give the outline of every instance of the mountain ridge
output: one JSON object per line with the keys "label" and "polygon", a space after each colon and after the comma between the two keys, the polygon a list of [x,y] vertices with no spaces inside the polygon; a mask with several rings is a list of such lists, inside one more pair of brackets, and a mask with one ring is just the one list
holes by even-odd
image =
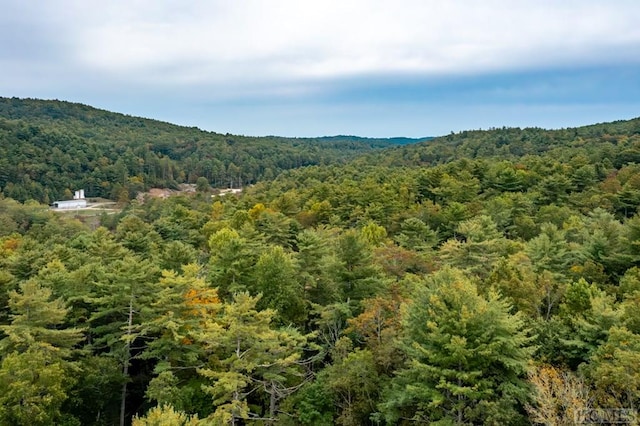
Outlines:
{"label": "mountain ridge", "polygon": [[[305,136],[297,136],[291,137],[276,135],[249,136],[241,134],[226,133],[203,129],[197,126],[189,126],[149,117],[143,117],[96,107],[85,103],[54,99],[7,97],[0,96],[0,117],[12,119],[42,119],[44,113],[52,119],[71,118],[76,118],[86,122],[90,122],[91,114],[107,114],[117,116],[128,121],[133,125],[144,121],[150,124],[188,129],[218,135],[254,138],[277,138],[295,140],[317,140],[340,141],[346,140],[357,141],[387,141],[399,144],[407,144],[432,139],[434,136],[428,136],[415,138],[402,136],[388,137],[367,137],[355,135],[326,135],[313,137]],[[40,109],[21,110],[14,107],[29,104],[33,107],[40,104]],[[58,108],[63,105],[67,110]]]}
{"label": "mountain ridge", "polygon": [[310,165],[339,164],[354,158],[360,154],[392,146],[397,142],[408,143],[410,139],[383,139],[335,136],[322,138],[255,137],[216,133],[156,120],[116,113],[69,101],[10,98],[0,98],[0,188],[5,196],[24,201],[31,198],[44,202],[63,198],[76,188],[84,188],[93,196],[124,200],[134,198],[136,193],[152,187],[174,188],[181,183],[194,183],[201,177],[215,187],[240,187],[265,179],[271,179],[284,170]]}

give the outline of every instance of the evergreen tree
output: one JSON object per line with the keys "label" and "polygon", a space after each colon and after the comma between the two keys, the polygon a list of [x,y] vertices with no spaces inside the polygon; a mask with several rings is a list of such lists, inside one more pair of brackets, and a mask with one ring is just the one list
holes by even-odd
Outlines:
{"label": "evergreen tree", "polygon": [[132,423],[133,426],[196,426],[204,424],[198,420],[198,416],[190,416],[180,411],[176,411],[171,405],[162,405],[151,409],[145,416],[141,417],[135,416]]}
{"label": "evergreen tree", "polygon": [[509,242],[501,235],[491,217],[483,215],[464,221],[457,227],[456,232],[464,236],[465,240],[461,242],[455,239],[448,240],[440,249],[440,255],[443,261],[450,265],[474,274],[481,278],[486,278],[499,258],[508,254]]}
{"label": "evergreen tree", "polygon": [[359,301],[376,293],[382,286],[382,276],[378,267],[374,264],[371,249],[360,235],[353,230],[349,230],[338,238],[336,250],[336,263],[333,268],[334,278],[342,291],[344,300]]}
{"label": "evergreen tree", "polygon": [[475,286],[459,270],[445,269],[425,279],[424,288],[419,289],[414,299],[408,306],[403,320],[405,332],[401,345],[407,356],[406,366],[398,372],[379,407],[383,417],[390,425],[408,421],[435,424],[476,424],[480,423],[509,424],[524,424],[523,405],[526,401],[528,389],[525,379],[527,364],[530,358],[529,341],[521,317],[509,313],[510,307],[494,293],[486,299],[479,295]]}
{"label": "evergreen tree", "polygon": [[574,369],[589,359],[599,347],[607,341],[609,329],[620,323],[621,317],[623,313],[614,302],[614,298],[598,288],[595,284],[590,284],[582,279],[577,282],[570,284],[565,295],[555,322],[559,326],[557,330],[559,337],[559,345],[554,348],[551,341],[546,342],[544,350],[548,353],[553,352],[553,356],[560,357],[563,363]]}
{"label": "evergreen tree", "polygon": [[72,347],[82,339],[81,329],[57,329],[63,323],[69,311],[64,302],[61,298],[51,300],[52,292],[49,288],[41,286],[33,279],[20,284],[19,291],[11,291],[9,302],[11,325],[0,326],[0,329],[7,335],[0,343],[0,349],[5,353],[14,351],[24,352],[30,349],[36,349],[53,353],[60,357],[68,357]]}
{"label": "evergreen tree", "polygon": [[68,397],[68,392],[75,381],[74,377],[77,373],[77,365],[68,359],[72,354],[72,349],[83,337],[80,329],[60,329],[68,312],[62,299],[51,300],[51,290],[41,286],[32,280],[21,283],[19,290],[10,292],[9,306],[12,312],[10,325],[0,326],[0,330],[7,336],[0,341],[0,353],[2,357],[0,372],[0,423],[10,425],[49,425],[62,421],[61,406]]}
{"label": "evergreen tree", "polygon": [[634,333],[623,327],[614,326],[609,331],[607,341],[596,349],[588,364],[584,364],[581,369],[587,376],[596,389],[596,396],[601,406],[608,407],[635,409],[640,403],[640,335]]}
{"label": "evergreen tree", "polygon": [[185,265],[182,275],[172,271],[163,271],[158,285],[159,291],[155,301],[150,304],[150,320],[143,325],[145,335],[152,339],[139,357],[143,359],[152,359],[158,361],[153,371],[156,375],[150,382],[146,392],[148,398],[157,401],[159,405],[168,404],[177,409],[192,412],[198,411],[206,415],[210,413],[208,399],[200,389],[203,381],[195,369],[203,364],[205,356],[204,348],[195,341],[194,334],[198,333],[204,322],[209,318],[218,314],[222,308],[215,289],[208,288],[202,278],[198,277],[201,269],[196,265]]}
{"label": "evergreen tree", "polygon": [[298,249],[297,256],[297,271],[298,281],[302,284],[305,300],[313,304],[325,305],[339,300],[340,296],[339,290],[335,282],[331,277],[331,249],[328,243],[332,237],[328,231],[321,229],[306,229],[298,234],[296,244]]}
{"label": "evergreen tree", "polygon": [[[92,333],[94,337],[92,345],[94,351],[116,359],[120,365],[122,377],[129,378],[129,369],[132,358],[141,352],[144,347],[143,335],[145,330],[143,325],[149,319],[151,302],[157,290],[155,283],[158,271],[150,262],[129,254],[123,258],[110,264],[108,272],[103,266],[98,273],[91,294],[86,298],[93,308],[93,314],[90,319]],[[127,414],[126,407],[128,379],[122,385],[121,395],[120,426],[124,425]]]}
{"label": "evergreen tree", "polygon": [[276,318],[279,323],[286,325],[302,325],[306,317],[306,310],[302,287],[296,276],[296,266],[293,257],[285,252],[282,247],[275,246],[262,253],[258,259],[253,272],[253,288],[262,295],[258,308],[270,308],[277,311]]}
{"label": "evergreen tree", "polygon": [[[225,304],[222,313],[216,317],[208,318],[196,334],[197,340],[205,349],[208,359],[208,363],[197,371],[211,383],[202,388],[212,396],[215,410],[210,419],[216,424],[238,424],[243,420],[256,419],[260,418],[270,422],[275,421],[280,399],[299,387],[305,378],[299,362],[307,339],[293,329],[274,329],[271,325],[275,310],[256,310],[260,297],[252,297],[246,293],[237,293],[230,304]],[[261,393],[269,402],[267,411],[263,413],[253,411],[249,403],[249,398],[258,398]]]}
{"label": "evergreen tree", "polygon": [[211,256],[209,264],[209,280],[213,286],[219,289],[221,295],[225,300],[235,293],[242,291],[247,291],[250,283],[250,270],[256,259],[256,253],[251,244],[236,231],[229,228],[223,228],[212,235],[209,240],[209,245],[211,252]]}
{"label": "evergreen tree", "polygon": [[336,414],[334,424],[341,425],[355,425],[368,424],[370,416],[375,410],[381,386],[386,377],[378,374],[372,353],[366,349],[362,350],[358,349],[324,369],[317,379],[319,384],[325,388],[327,393],[333,396]]}
{"label": "evergreen tree", "polygon": [[427,251],[434,247],[438,242],[438,238],[437,233],[430,228],[423,221],[418,218],[408,218],[401,223],[401,232],[395,238],[395,239],[401,247],[421,252]]}

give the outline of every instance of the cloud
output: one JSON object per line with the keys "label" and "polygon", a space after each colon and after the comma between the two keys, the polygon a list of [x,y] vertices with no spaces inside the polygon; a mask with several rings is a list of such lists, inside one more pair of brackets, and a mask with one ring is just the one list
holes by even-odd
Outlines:
{"label": "cloud", "polygon": [[[365,135],[424,135],[477,126],[480,120],[499,126],[501,117],[513,119],[507,123],[527,123],[514,117],[517,111],[537,117],[568,110],[561,105],[588,103],[586,107],[574,108],[573,118],[583,112],[630,111],[639,94],[640,50],[640,2],[633,0],[602,1],[598,0],[394,0],[195,0],[183,2],[172,0],[50,0],[43,2],[5,0],[0,18],[0,92],[6,96],[25,96],[74,100],[109,109],[218,130],[252,134],[298,134],[357,133]],[[534,106],[512,108],[507,114],[498,112],[502,105],[521,105],[527,103]],[[539,119],[538,123],[573,123]],[[463,111],[476,117],[462,119]]]}
{"label": "cloud", "polygon": [[265,81],[304,80],[312,81],[344,77],[395,74],[432,75],[492,72],[533,67],[567,66],[577,62],[590,64],[627,61],[640,45],[640,3],[636,1],[609,2],[568,0],[561,2],[550,0],[526,1],[493,0],[475,1],[398,0],[394,2],[375,0],[329,0],[319,1],[273,0],[198,1],[114,0],[99,3],[80,0],[54,0],[47,3],[33,18],[41,22],[50,16],[47,26],[58,32],[77,66],[108,75],[134,77],[143,82],[152,83],[249,85]]}

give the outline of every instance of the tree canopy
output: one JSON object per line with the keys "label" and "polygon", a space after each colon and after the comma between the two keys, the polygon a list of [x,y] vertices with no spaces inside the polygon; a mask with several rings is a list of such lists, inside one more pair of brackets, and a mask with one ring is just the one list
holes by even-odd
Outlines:
{"label": "tree canopy", "polygon": [[[618,409],[633,414],[640,403],[640,266],[639,185],[640,119],[569,129],[497,129],[462,132],[411,145],[376,150],[392,142],[346,138],[311,140],[246,138],[208,133],[58,102],[2,99],[0,103],[0,418],[0,424],[68,425],[157,424],[183,425],[212,424],[352,425],[399,424],[568,424],[585,410]],[[44,203],[91,181],[100,195],[126,195],[119,210],[90,219],[78,212],[54,212]],[[198,190],[168,198],[127,202],[130,193],[153,185],[170,186],[180,182],[194,183]],[[253,183],[240,194],[216,194],[208,186],[234,185]]]}

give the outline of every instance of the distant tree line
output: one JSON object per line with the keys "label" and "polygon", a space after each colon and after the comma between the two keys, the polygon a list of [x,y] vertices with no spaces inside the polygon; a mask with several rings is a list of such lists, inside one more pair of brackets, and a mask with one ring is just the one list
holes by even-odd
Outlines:
{"label": "distant tree line", "polygon": [[65,102],[0,98],[0,190],[6,196],[21,201],[32,199],[46,203],[69,197],[69,192],[83,187],[88,195],[123,200],[133,198],[137,192],[153,187],[174,188],[180,183],[195,184],[198,178],[205,178],[210,185],[220,188],[241,187],[263,179],[271,179],[284,170],[306,166],[342,162],[364,152],[410,141],[403,139],[391,140],[344,137],[305,139],[270,137],[247,137],[218,134],[95,109],[87,106]]}

